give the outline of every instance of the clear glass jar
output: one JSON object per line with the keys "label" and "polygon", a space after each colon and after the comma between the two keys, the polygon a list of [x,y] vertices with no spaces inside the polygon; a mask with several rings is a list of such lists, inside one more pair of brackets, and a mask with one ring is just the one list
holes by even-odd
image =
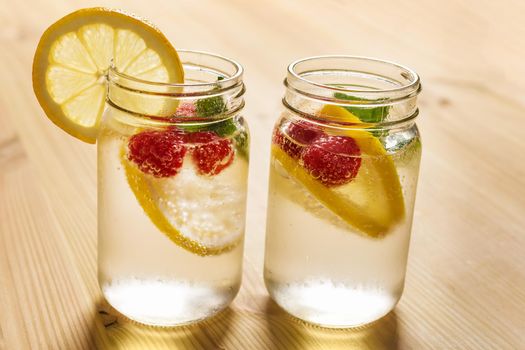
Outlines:
{"label": "clear glass jar", "polygon": [[111,68],[108,74],[109,86],[107,103],[98,138],[98,272],[99,283],[105,297],[112,306],[126,316],[141,323],[166,326],[186,324],[209,317],[229,305],[239,290],[241,280],[248,166],[248,128],[242,116],[244,87],[242,79],[242,67],[236,62],[213,54],[191,51],[179,51],[186,78],[184,84],[163,84],[144,81],[124,75]]}
{"label": "clear glass jar", "polygon": [[271,297],[285,310],[296,317],[321,326],[342,328],[362,325],[378,319],[394,308],[403,290],[421,152],[421,144],[415,119],[418,114],[416,98],[420,90],[419,78],[415,72],[397,64],[366,58],[347,56],[320,56],[300,60],[290,64],[285,84],[284,111],[275,125],[272,142],[264,278]]}

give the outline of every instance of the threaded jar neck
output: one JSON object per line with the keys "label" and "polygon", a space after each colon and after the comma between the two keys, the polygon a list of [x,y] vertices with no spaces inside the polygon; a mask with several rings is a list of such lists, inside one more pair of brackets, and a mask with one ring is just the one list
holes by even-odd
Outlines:
{"label": "threaded jar neck", "polygon": [[[243,97],[245,90],[243,79],[243,67],[235,61],[218,55],[199,51],[179,50],[179,55],[184,71],[184,83],[163,83],[141,80],[118,71],[114,66],[110,67],[108,74],[108,93],[107,98],[108,104],[124,112],[156,119],[170,119],[176,115],[180,122],[189,121],[193,122],[204,121],[227,118],[239,112],[245,106]],[[220,101],[224,104],[223,108],[208,109],[206,115],[194,116],[176,114],[177,107],[184,103],[198,106],[203,101],[210,105],[213,100]]]}
{"label": "threaded jar neck", "polygon": [[[285,81],[286,93],[283,102],[286,108],[302,117],[321,121],[325,119],[320,111],[327,105],[334,105],[342,107],[358,117],[360,121],[356,122],[355,118],[347,123],[352,124],[362,123],[372,127],[390,127],[396,124],[407,122],[415,118],[418,114],[416,100],[421,88],[419,76],[412,70],[406,67],[390,62],[363,57],[338,55],[310,57],[298,60],[289,65]],[[346,120],[340,120],[340,124],[345,124]],[[329,122],[334,122],[332,117]]]}

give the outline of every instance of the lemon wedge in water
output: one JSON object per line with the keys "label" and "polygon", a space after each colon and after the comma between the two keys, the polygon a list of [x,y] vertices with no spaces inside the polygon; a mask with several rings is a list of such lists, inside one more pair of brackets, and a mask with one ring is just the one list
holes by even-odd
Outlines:
{"label": "lemon wedge in water", "polygon": [[[370,237],[378,238],[387,234],[397,223],[403,219],[405,214],[403,194],[401,186],[394,162],[379,140],[366,130],[353,129],[349,130],[338,131],[338,135],[353,137],[360,149],[362,158],[361,166],[355,178],[347,184],[335,187],[327,187],[309,174],[307,170],[278,146],[272,144],[272,155],[293,179],[304,186],[311,194],[333,213],[350,225]],[[339,106],[327,105],[319,112],[326,118],[332,117],[337,120],[345,120],[351,122],[361,122],[357,117],[345,109]]]}
{"label": "lemon wedge in water", "polygon": [[179,173],[173,177],[159,178],[144,173],[128,158],[125,145],[121,149],[120,157],[129,185],[142,208],[153,224],[171,240],[179,246],[195,254],[202,256],[217,255],[230,251],[241,243],[244,231],[244,214],[246,199],[246,181],[248,169],[248,162],[242,157],[238,157],[220,174],[212,176],[203,176],[198,173],[190,157],[186,157]]}

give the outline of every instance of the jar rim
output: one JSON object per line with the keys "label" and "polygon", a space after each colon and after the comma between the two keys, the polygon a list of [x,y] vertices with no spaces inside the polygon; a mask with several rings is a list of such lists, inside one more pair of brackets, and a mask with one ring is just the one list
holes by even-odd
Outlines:
{"label": "jar rim", "polygon": [[[165,94],[184,97],[189,96],[212,94],[216,95],[235,87],[242,85],[242,77],[244,72],[244,68],[241,64],[234,60],[221,55],[199,50],[181,49],[177,51],[181,57],[181,62],[185,71],[187,65],[201,66],[201,63],[191,61],[191,56],[201,56],[221,62],[228,65],[232,68],[233,73],[219,70],[214,67],[207,67],[221,73],[222,80],[210,82],[195,82],[187,83],[159,82],[142,79],[129,75],[118,70],[112,62],[108,70],[108,81],[111,83],[118,83],[121,87],[126,88],[131,84],[136,88],[132,89],[137,91],[136,86],[140,86],[140,93]],[[186,61],[186,56],[190,56],[190,60]]]}
{"label": "jar rim", "polygon": [[[416,96],[421,90],[420,76],[412,69],[400,64],[386,60],[363,56],[345,55],[319,55],[298,59],[289,64],[287,69],[288,75],[284,82],[285,86],[311,98],[325,100],[333,100],[339,103],[345,103],[345,99],[339,99],[335,97],[329,98],[325,93],[348,93],[355,97],[364,99],[360,101],[353,100],[351,104],[355,105],[364,104],[368,105],[372,104],[376,104],[378,100],[383,101],[392,102],[405,99]],[[377,74],[372,70],[368,69],[365,71],[352,68],[355,62],[356,67],[365,64],[370,64],[382,69],[390,69],[401,77],[404,80],[396,80],[400,77],[396,77],[394,86],[390,88],[381,88],[373,89],[369,88],[343,87],[339,85],[330,85],[307,78],[312,72],[316,72],[332,70],[344,72],[345,71],[357,73],[369,73],[381,78],[394,82],[393,78],[385,75]],[[340,63],[346,67],[346,69],[338,69],[320,64],[322,61],[327,61]],[[308,70],[301,71],[301,66],[314,66],[319,63],[317,70]]]}

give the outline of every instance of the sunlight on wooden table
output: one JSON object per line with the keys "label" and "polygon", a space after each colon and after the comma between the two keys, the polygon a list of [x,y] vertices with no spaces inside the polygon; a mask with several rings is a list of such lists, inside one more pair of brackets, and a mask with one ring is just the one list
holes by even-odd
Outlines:
{"label": "sunlight on wooden table", "polygon": [[[143,349],[145,346],[149,349],[171,349],[175,346],[183,345],[189,348],[195,348],[214,349],[227,338],[235,336],[235,332],[230,332],[231,328],[242,329],[244,324],[253,323],[261,332],[266,333],[269,341],[268,345],[273,344],[278,348],[291,349],[317,349],[325,347],[333,350],[344,349],[390,349],[395,348],[397,341],[397,323],[395,311],[378,321],[366,326],[348,330],[327,329],[311,325],[290,316],[283,311],[272,301],[268,298],[266,308],[266,318],[247,313],[242,313],[229,308],[209,320],[195,325],[175,328],[158,328],[141,325],[120,316],[105,303],[101,303],[95,322],[103,324],[105,329],[102,333],[105,339],[97,345],[101,348]],[[243,338],[235,340],[243,343]]]}
{"label": "sunlight on wooden table", "polygon": [[[523,161],[525,120],[525,82],[524,2],[434,1],[362,2],[342,0],[270,1],[126,1],[126,8],[155,22],[177,48],[200,49],[228,56],[244,64],[247,90],[245,115],[253,133],[243,280],[242,290],[229,308],[214,318],[193,326],[165,329],[140,326],[119,315],[102,300],[97,281],[96,147],[81,143],[52,125],[44,116],[31,90],[31,60],[40,35],[51,22],[76,9],[94,5],[90,2],[60,0],[5,2],[0,7],[1,81],[0,114],[0,349],[433,349],[525,349],[525,165]],[[270,133],[278,114],[287,64],[300,57],[333,53],[371,56],[399,62],[416,70],[422,77],[423,90],[419,102],[421,112],[418,122],[423,138],[423,155],[405,290],[395,311],[370,326],[352,330],[330,330],[307,325],[285,314],[269,298],[262,279]],[[123,4],[112,0],[101,0],[96,4],[117,7]]]}

